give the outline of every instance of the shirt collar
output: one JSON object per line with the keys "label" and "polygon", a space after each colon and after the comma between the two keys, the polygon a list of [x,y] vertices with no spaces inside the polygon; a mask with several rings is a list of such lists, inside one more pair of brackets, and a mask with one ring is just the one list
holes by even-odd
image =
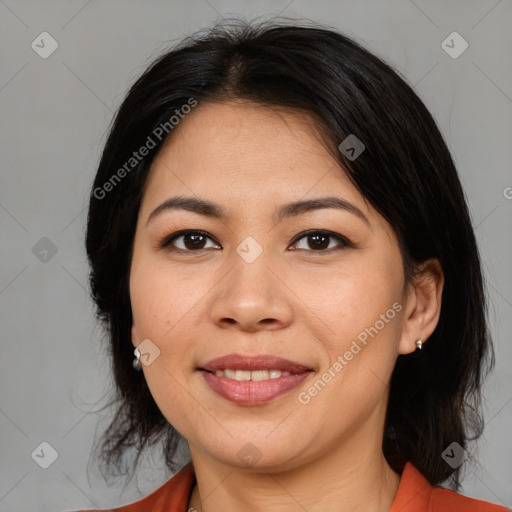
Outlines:
{"label": "shirt collar", "polygon": [[[390,512],[428,512],[429,503],[432,491],[432,487],[426,479],[415,467],[412,463],[407,462],[404,467],[401,477],[398,490],[392,505]],[[167,486],[166,500],[169,512],[186,512],[192,490],[196,482],[195,474],[192,462],[189,462],[174,476],[168,484],[172,482],[172,490]]]}

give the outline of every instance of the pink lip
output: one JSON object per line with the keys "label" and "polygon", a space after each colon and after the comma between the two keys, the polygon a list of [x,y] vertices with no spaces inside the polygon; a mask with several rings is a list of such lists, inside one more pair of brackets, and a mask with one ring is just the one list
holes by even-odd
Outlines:
{"label": "pink lip", "polygon": [[[231,354],[213,360],[198,368],[211,389],[224,398],[242,406],[251,406],[265,403],[289,391],[297,386],[311,374],[312,369],[300,364],[275,356],[266,355],[254,356],[243,356],[235,354]],[[244,370],[275,369],[290,372],[292,375],[261,381],[238,381],[224,377],[219,377],[215,375],[214,371],[223,369]]]}
{"label": "pink lip", "polygon": [[207,383],[212,390],[224,398],[242,406],[250,406],[262,404],[271,400],[276,397],[289,391],[297,386],[310,375],[309,371],[303,373],[292,375],[261,381],[238,381],[224,377],[219,377],[214,374],[204,370],[200,370]]}
{"label": "pink lip", "polygon": [[246,370],[250,371],[262,369],[275,369],[283,371],[288,371],[293,374],[302,373],[312,369],[305,366],[277,356],[269,355],[246,356],[234,354],[230,354],[212,360],[201,366],[199,369],[214,372],[217,370],[232,369]]}

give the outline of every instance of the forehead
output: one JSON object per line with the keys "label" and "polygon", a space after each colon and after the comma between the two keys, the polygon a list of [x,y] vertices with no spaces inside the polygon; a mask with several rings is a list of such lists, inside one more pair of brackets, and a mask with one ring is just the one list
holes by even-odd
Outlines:
{"label": "forehead", "polygon": [[232,180],[238,178],[259,180],[271,178],[287,180],[292,184],[305,178],[309,182],[335,168],[339,172],[331,173],[343,178],[343,171],[327,148],[328,142],[313,119],[306,114],[237,100],[224,103],[201,103],[176,125],[153,162],[149,178],[185,170],[189,180],[209,179],[214,182],[227,174]]}
{"label": "forehead", "polygon": [[195,195],[225,204],[238,205],[239,210],[260,208],[269,205],[305,198],[337,195],[356,204],[367,216],[372,216],[371,207],[349,179],[340,163],[329,150],[330,143],[314,118],[304,113],[237,100],[223,103],[201,103],[176,125],[154,161],[146,183],[143,203],[154,205],[172,195],[180,194]]}
{"label": "forehead", "polygon": [[186,158],[190,162],[206,160],[213,157],[217,160],[224,160],[224,167],[229,167],[229,163],[234,158],[237,162],[245,156],[246,167],[255,160],[259,162],[269,162],[304,156],[308,153],[313,157],[333,160],[327,149],[328,142],[326,134],[322,133],[317,122],[306,113],[239,100],[217,103],[208,102],[200,104],[175,127],[166,141],[161,152],[174,157]]}

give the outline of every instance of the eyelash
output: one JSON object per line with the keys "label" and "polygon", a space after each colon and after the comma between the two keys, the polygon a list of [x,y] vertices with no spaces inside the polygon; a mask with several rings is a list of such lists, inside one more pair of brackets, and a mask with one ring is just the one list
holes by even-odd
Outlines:
{"label": "eyelash", "polygon": [[[354,248],[355,246],[350,240],[343,236],[328,230],[308,230],[297,235],[292,242],[293,245],[297,244],[302,239],[315,234],[330,238],[336,239],[340,244],[339,246],[333,248],[316,250],[310,249],[297,249],[300,250],[315,253],[329,253],[348,248]],[[207,232],[200,230],[182,230],[169,235],[167,235],[157,243],[160,249],[166,249],[175,252],[188,253],[199,252],[206,249],[188,250],[174,247],[170,248],[168,247],[177,239],[190,234],[200,235],[209,239],[219,245],[212,236],[210,236]]]}

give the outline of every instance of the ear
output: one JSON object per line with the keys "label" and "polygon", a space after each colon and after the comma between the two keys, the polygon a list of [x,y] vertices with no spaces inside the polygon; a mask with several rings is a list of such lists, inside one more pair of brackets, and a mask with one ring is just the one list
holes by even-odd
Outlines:
{"label": "ear", "polygon": [[441,301],[444,282],[444,274],[438,259],[429,259],[419,265],[412,280],[407,286],[402,331],[399,347],[399,354],[408,354],[416,350],[416,340],[421,339],[424,343],[432,333],[437,325],[441,309]]}
{"label": "ear", "polygon": [[136,329],[134,324],[132,324],[131,334],[131,338],[133,346],[136,347],[139,345],[139,340],[137,334]]}

